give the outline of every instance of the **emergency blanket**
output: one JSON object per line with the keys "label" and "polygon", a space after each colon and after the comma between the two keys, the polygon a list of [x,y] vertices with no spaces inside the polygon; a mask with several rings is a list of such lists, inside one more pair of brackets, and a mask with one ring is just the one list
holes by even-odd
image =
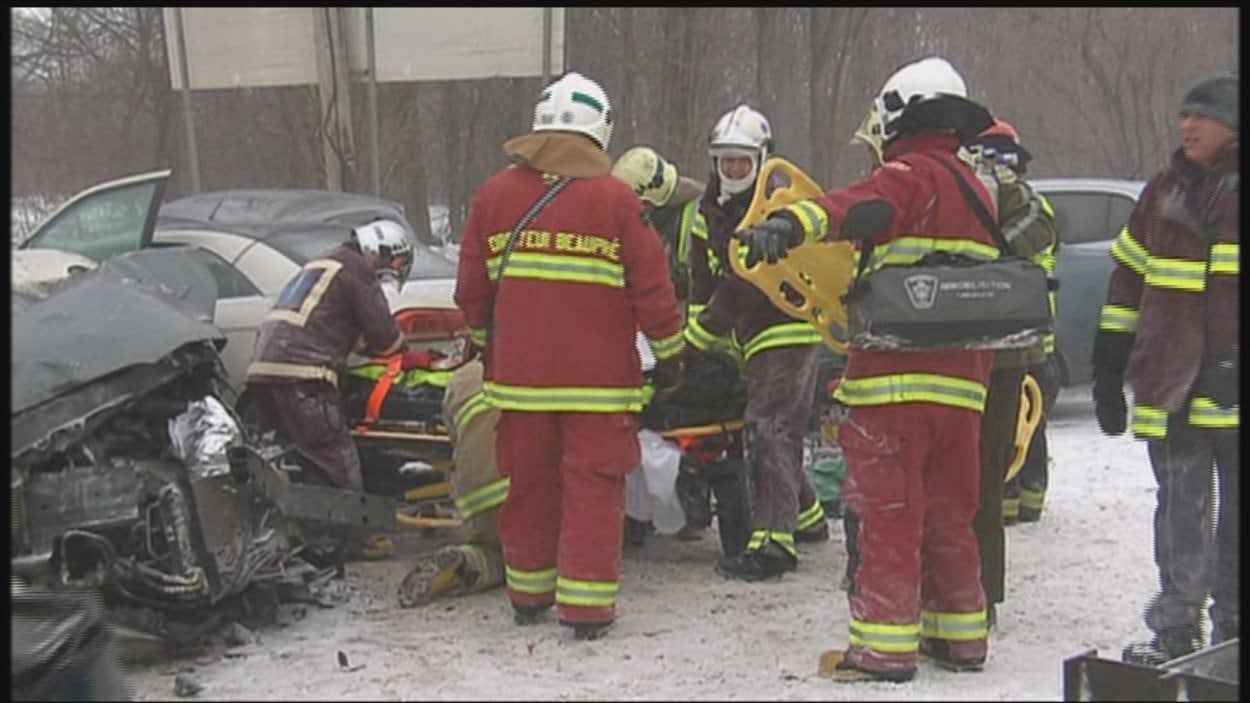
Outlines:
{"label": "emergency blanket", "polygon": [[658,534],[671,535],[679,531],[686,525],[686,517],[677,495],[676,484],[682,452],[675,443],[667,440],[654,432],[643,429],[639,433],[642,461],[640,468],[626,475],[626,502],[625,511],[628,517],[641,522],[650,522]]}

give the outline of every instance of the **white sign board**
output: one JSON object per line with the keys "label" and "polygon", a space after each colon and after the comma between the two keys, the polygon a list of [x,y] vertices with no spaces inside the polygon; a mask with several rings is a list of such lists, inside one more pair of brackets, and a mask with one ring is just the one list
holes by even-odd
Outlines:
{"label": "white sign board", "polygon": [[[414,8],[374,8],[374,35],[378,82],[397,82],[472,79],[476,78],[542,76],[543,8],[522,7]],[[352,70],[364,71],[368,68],[367,44],[364,30],[365,14],[362,9],[351,15],[346,29],[350,39]],[[564,37],[564,8],[551,8],[551,76],[563,73]]]}
{"label": "white sign board", "polygon": [[[472,7],[466,8],[385,8],[374,8],[374,43],[378,80],[398,82],[506,77],[541,76],[543,67],[543,8]],[[181,8],[190,86],[194,90],[316,84],[317,76],[316,12],[341,12],[351,70],[361,76],[369,65],[365,8],[315,8],[303,7],[259,8],[237,7],[215,8]],[[164,8],[172,87],[177,91],[182,88],[175,8]],[[551,76],[563,73],[564,35],[564,8],[551,8]]]}

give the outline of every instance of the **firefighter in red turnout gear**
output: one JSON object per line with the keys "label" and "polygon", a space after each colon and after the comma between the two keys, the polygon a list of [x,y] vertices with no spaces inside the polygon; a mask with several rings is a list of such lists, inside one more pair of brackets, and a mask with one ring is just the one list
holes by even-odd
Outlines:
{"label": "firefighter in red turnout gear", "polygon": [[[510,480],[509,493],[498,514],[507,590],[519,624],[534,623],[552,604],[579,639],[595,639],[614,620],[624,523],[625,475],[641,464],[637,416],[643,405],[643,379],[634,339],[639,328],[648,339],[660,365],[673,364],[683,349],[682,313],[677,304],[659,235],[644,221],[641,202],[628,186],[609,174],[608,143],[613,122],[608,97],[596,82],[572,71],[545,87],[536,105],[532,132],[506,142],[503,151],[516,162],[485,181],[475,196],[463,232],[455,298],[485,356],[484,392],[489,403],[501,410],[496,453],[500,473]],[[560,183],[564,186],[519,230],[514,230],[528,210]],[[507,243],[513,231],[519,231],[511,248]]]}
{"label": "firefighter in red turnout gear", "polygon": [[[980,669],[987,653],[986,599],[981,583],[978,544],[971,525],[978,507],[980,422],[994,354],[988,350],[865,350],[852,348],[835,398],[852,408],[838,435],[849,470],[843,496],[858,520],[857,558],[848,592],[850,608],[850,647],[829,653],[831,674],[837,680],[907,680],[913,677],[921,650],[938,665],[955,670]],[[868,266],[907,265],[932,252],[955,252],[985,259],[997,258],[998,247],[962,194],[948,166],[953,167],[974,190],[992,217],[996,204],[969,167],[955,156],[961,142],[993,124],[986,109],[968,100],[964,80],[947,61],[933,56],[903,67],[887,80],[876,100],[881,122],[883,161],[868,177],[820,197],[790,205],[742,235],[748,247],[748,266],[761,259],[775,261],[802,241],[874,235],[876,241]]]}

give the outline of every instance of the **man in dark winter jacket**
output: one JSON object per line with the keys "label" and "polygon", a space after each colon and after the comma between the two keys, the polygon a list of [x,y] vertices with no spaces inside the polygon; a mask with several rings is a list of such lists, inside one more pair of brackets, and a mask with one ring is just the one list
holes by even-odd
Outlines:
{"label": "man in dark winter jacket", "polygon": [[[1131,644],[1122,653],[1125,661],[1155,665],[1195,651],[1206,644],[1201,624],[1203,603],[1210,594],[1213,643],[1239,636],[1239,493],[1239,144],[1238,75],[1231,73],[1201,80],[1187,92],[1180,107],[1180,146],[1164,169],[1151,178],[1111,252],[1115,262],[1095,341],[1093,394],[1099,428],[1108,435],[1122,435],[1129,423],[1123,384],[1130,383],[1134,395],[1133,436],[1145,440],[1158,487],[1154,526],[1159,589],[1146,608],[1144,620],[1153,633],[1151,641]],[[1210,514],[1218,499],[1218,515]]]}

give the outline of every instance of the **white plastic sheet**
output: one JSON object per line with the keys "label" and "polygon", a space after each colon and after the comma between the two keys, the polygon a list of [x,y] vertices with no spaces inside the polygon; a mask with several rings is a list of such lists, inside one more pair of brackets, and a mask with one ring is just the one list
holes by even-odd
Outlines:
{"label": "white plastic sheet", "polygon": [[643,429],[639,434],[642,458],[641,467],[626,476],[626,514],[633,519],[652,523],[657,533],[668,535],[675,534],[685,525],[686,519],[676,493],[676,483],[681,455],[679,448],[652,431]]}

